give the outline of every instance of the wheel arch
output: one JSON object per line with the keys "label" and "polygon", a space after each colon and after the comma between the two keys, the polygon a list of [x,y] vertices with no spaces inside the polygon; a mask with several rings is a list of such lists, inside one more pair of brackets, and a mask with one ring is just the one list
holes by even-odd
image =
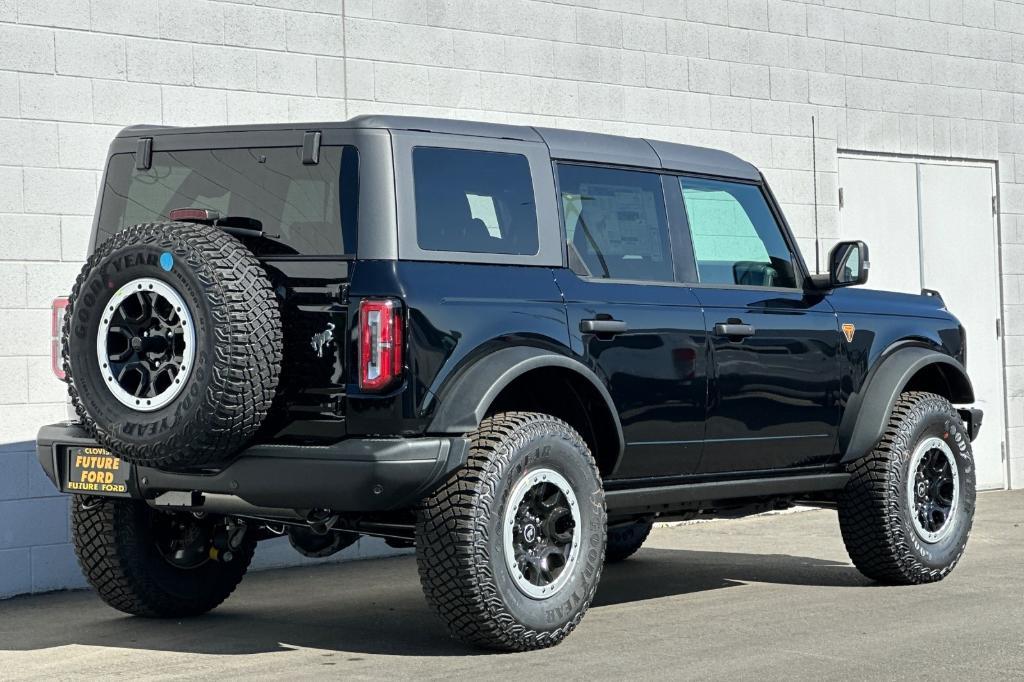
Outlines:
{"label": "wheel arch", "polygon": [[974,403],[974,389],[965,369],[956,359],[932,349],[921,347],[904,347],[884,356],[868,375],[861,390],[849,398],[839,429],[839,446],[843,463],[852,462],[868,454],[881,437],[899,395],[906,390],[928,391],[942,396],[955,404]]}
{"label": "wheel arch", "polygon": [[466,433],[475,430],[485,417],[500,411],[517,410],[540,411],[562,419],[579,431],[592,450],[602,476],[610,475],[620,461],[624,447],[624,439],[618,413],[603,381],[589,368],[577,360],[545,349],[525,346],[499,349],[479,359],[451,380],[440,394],[439,406],[428,428],[431,433]]}

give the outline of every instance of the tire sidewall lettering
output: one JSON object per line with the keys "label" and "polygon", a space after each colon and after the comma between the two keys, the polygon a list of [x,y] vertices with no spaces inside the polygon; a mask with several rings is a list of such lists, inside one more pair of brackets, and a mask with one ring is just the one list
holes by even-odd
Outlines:
{"label": "tire sidewall lettering", "polygon": [[[528,443],[520,454],[513,453],[502,477],[500,496],[501,504],[496,506],[489,525],[490,537],[489,570],[499,597],[511,614],[526,627],[542,631],[556,630],[572,619],[580,605],[592,597],[603,566],[604,512],[603,497],[599,481],[588,483],[588,466],[579,453],[560,436],[548,433],[531,434],[531,438],[542,441]],[[508,505],[517,503],[509,498],[515,484],[532,470],[542,466],[551,468],[565,477],[576,493],[581,505],[581,512],[587,509],[581,516],[582,531],[580,553],[573,569],[574,574],[558,592],[544,599],[530,599],[516,587],[505,565],[502,520]]]}
{"label": "tire sidewall lettering", "polygon": [[[255,406],[256,413],[245,418],[217,410],[217,396],[227,389],[218,366],[228,369],[240,362],[217,352],[218,339],[234,339],[239,314],[260,315],[264,324],[280,325],[280,312],[265,270],[234,237],[205,226],[172,222],[138,225],[127,228],[98,246],[75,284],[65,325],[66,340],[65,362],[69,370],[71,396],[77,412],[99,443],[128,461],[149,464],[195,464],[187,458],[201,458],[205,463],[229,456],[258,428],[271,404],[266,387],[277,389],[281,346],[259,350],[257,371],[246,374],[247,383],[231,388],[243,401]],[[97,334],[108,304],[120,287],[139,278],[157,279],[174,289],[189,309],[195,337],[194,354],[184,388],[169,403],[151,412],[136,411],[122,404],[108,388],[97,355]],[[160,266],[160,257],[167,252],[173,255],[175,266],[169,271]],[[280,344],[280,333],[268,337]]]}
{"label": "tire sidewall lettering", "polygon": [[[148,444],[162,440],[166,434],[185,422],[193,420],[199,397],[206,389],[209,355],[205,348],[207,341],[205,331],[206,309],[195,281],[196,275],[186,267],[176,268],[168,273],[158,266],[159,255],[174,245],[168,243],[125,246],[102,258],[85,284],[84,293],[75,305],[75,336],[87,351],[72,359],[74,375],[87,410],[98,417],[100,421],[115,424],[114,431],[120,437],[137,444]],[[106,303],[123,284],[142,277],[161,279],[179,292],[191,309],[199,351],[192,371],[186,380],[189,384],[176,399],[164,408],[151,413],[131,412],[125,419],[125,413],[104,385],[94,354],[95,337]]]}
{"label": "tire sidewall lettering", "polygon": [[[970,531],[970,518],[973,513],[974,499],[973,472],[974,462],[969,440],[959,419],[948,413],[952,408],[939,405],[932,401],[920,403],[912,414],[912,420],[907,426],[906,437],[902,445],[901,462],[902,476],[898,484],[901,507],[903,511],[900,515],[900,534],[917,562],[927,570],[948,570],[948,564],[961,553]],[[919,536],[912,519],[914,501],[907,498],[905,481],[916,474],[909,469],[915,447],[928,437],[937,437],[947,444],[957,460],[958,490],[958,507],[951,521],[955,526],[948,535],[936,543],[927,543]]]}

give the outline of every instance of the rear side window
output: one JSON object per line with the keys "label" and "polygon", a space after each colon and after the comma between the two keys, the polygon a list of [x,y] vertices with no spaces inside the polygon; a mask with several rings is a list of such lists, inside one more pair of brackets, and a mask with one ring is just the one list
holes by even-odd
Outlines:
{"label": "rear side window", "polygon": [[519,154],[485,151],[430,147],[415,147],[412,153],[415,196],[417,243],[420,249],[431,251],[533,255],[538,252],[537,215],[528,158]]}
{"label": "rear side window", "polygon": [[759,187],[741,183],[684,177],[680,179],[689,224],[700,283],[791,288],[796,287],[793,255]]}
{"label": "rear side window", "polygon": [[572,261],[582,263],[590,276],[601,278],[652,281],[670,281],[674,278],[664,199],[660,176],[654,173],[565,164],[558,167],[558,174],[566,236]]}
{"label": "rear side window", "polygon": [[266,243],[262,251],[285,255],[347,255],[355,253],[358,185],[358,156],[355,147],[324,146],[321,150],[319,164],[304,165],[298,147],[193,150],[154,152],[150,170],[136,170],[134,154],[120,154],[110,158],[100,213],[100,237],[104,238],[127,226],[139,223],[166,220],[170,211],[179,208],[199,208],[217,211],[221,217],[250,218],[260,221]]}

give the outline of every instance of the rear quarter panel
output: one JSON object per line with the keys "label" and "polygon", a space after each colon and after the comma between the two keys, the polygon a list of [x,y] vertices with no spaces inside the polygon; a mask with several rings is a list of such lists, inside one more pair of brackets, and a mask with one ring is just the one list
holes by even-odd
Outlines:
{"label": "rear quarter panel", "polygon": [[[358,300],[366,296],[395,296],[404,300],[406,317],[406,376],[400,388],[381,397],[361,394],[356,385],[349,385],[347,417],[349,434],[395,434],[412,435],[424,432],[437,406],[437,394],[457,371],[500,346],[527,345],[550,349],[562,354],[571,354],[564,304],[550,268],[545,267],[409,261],[362,261],[356,265],[350,292],[350,330],[357,329]],[[355,353],[358,345],[353,337],[349,345]],[[353,356],[350,366],[359,366]]]}

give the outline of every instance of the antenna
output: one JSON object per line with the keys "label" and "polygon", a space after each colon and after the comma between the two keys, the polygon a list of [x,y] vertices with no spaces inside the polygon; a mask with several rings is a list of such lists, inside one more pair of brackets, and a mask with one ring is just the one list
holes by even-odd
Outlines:
{"label": "antenna", "polygon": [[815,246],[815,273],[820,275],[820,248],[818,218],[817,182],[816,159],[816,123],[815,116],[811,115],[812,135],[812,169],[814,201],[814,224]]}

